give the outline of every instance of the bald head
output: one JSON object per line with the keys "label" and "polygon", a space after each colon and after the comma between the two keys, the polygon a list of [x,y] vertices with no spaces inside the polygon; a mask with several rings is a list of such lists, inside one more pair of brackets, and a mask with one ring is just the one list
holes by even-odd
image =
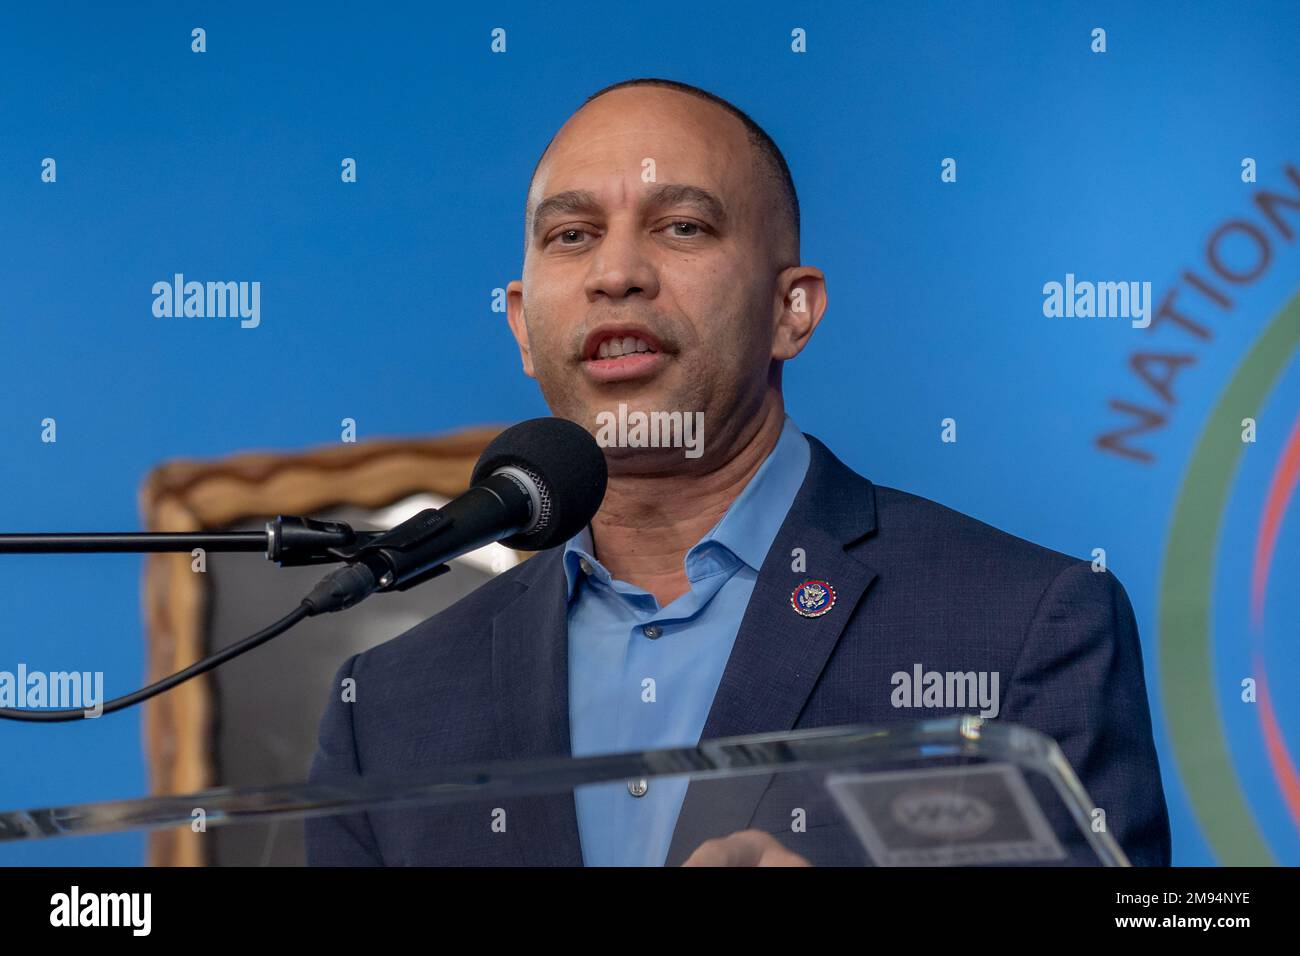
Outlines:
{"label": "bald head", "polygon": [[[743,152],[759,202],[765,210],[764,218],[775,256],[784,266],[799,260],[800,210],[794,183],[784,156],[770,136],[744,112],[726,100],[697,87],[667,79],[643,78],[623,81],[594,92],[550,141],[536,164],[530,181],[525,210],[525,249],[535,227],[537,208],[542,199],[537,179],[558,145],[567,145],[565,136],[582,133],[582,124],[574,122],[596,101],[604,99],[606,106],[612,93],[618,102],[616,108],[625,113],[630,124],[638,121],[636,113],[648,109],[647,100],[663,99],[664,94],[673,94],[672,98],[690,98],[685,108],[691,115],[696,132],[708,144],[714,144],[734,161],[742,159],[738,153]],[[735,148],[742,137],[746,148],[742,151]],[[653,94],[649,97],[635,96],[637,92]],[[645,157],[659,161],[663,157]]]}
{"label": "bald head", "polygon": [[824,312],[826,299],[823,273],[799,262],[797,208],[780,153],[741,114],[707,95],[658,80],[621,85],[601,92],[570,117],[551,141],[535,171],[528,198],[523,276],[507,285],[506,310],[525,373],[537,379],[551,412],[595,431],[599,415],[614,407],[646,412],[684,410],[704,415],[712,435],[701,459],[684,460],[677,449],[606,448],[614,472],[649,474],[665,470],[718,468],[761,427],[779,432],[783,418],[781,366],[801,351]]}

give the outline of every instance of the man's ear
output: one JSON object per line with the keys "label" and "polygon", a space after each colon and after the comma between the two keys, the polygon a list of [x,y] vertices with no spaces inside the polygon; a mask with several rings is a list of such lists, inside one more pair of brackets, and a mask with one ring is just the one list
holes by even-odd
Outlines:
{"label": "man's ear", "polygon": [[779,361],[789,360],[798,355],[807,344],[820,321],[827,307],[827,297],[824,274],[818,269],[810,266],[794,266],[784,270],[779,274],[776,285],[776,300],[774,304],[774,328],[772,358]]}
{"label": "man's ear", "polygon": [[518,280],[513,280],[507,286],[507,321],[520,350],[523,369],[526,375],[535,378],[534,370],[529,343],[527,327],[524,316],[522,283]]}

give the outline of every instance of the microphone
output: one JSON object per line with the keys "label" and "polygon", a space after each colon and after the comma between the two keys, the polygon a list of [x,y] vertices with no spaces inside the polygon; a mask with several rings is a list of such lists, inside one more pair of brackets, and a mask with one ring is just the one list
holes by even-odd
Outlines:
{"label": "microphone", "polygon": [[376,591],[404,591],[449,570],[446,562],[495,541],[520,550],[541,550],[564,543],[588,524],[602,503],[607,481],[607,468],[602,449],[584,428],[563,418],[536,418],[507,428],[487,446],[473,470],[470,489],[439,509],[427,509],[343,555],[349,565],[328,574],[304,600],[310,616],[349,608]]}

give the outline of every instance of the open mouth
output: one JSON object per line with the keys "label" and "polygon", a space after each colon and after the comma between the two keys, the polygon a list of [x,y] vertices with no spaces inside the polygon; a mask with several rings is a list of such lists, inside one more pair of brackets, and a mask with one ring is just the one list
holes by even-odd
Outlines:
{"label": "open mouth", "polygon": [[618,358],[622,356],[646,353],[654,353],[659,351],[642,337],[630,336],[617,336],[600,340],[595,358],[600,359]]}
{"label": "open mouth", "polygon": [[589,377],[599,382],[612,382],[644,377],[653,373],[667,358],[660,343],[647,332],[640,329],[611,328],[595,330],[587,339],[583,352],[583,366]]}

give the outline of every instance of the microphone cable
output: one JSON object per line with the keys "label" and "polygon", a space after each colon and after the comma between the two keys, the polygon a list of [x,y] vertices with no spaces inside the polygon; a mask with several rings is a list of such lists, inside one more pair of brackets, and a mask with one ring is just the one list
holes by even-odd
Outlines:
{"label": "microphone cable", "polygon": [[0,708],[0,719],[33,722],[64,722],[82,719],[95,719],[147,700],[253,649],[287,631],[308,617],[349,607],[361,600],[373,590],[375,581],[372,573],[363,566],[347,566],[328,573],[292,612],[260,631],[189,666],[152,684],[105,703],[98,714],[78,708],[64,709],[28,709]]}

